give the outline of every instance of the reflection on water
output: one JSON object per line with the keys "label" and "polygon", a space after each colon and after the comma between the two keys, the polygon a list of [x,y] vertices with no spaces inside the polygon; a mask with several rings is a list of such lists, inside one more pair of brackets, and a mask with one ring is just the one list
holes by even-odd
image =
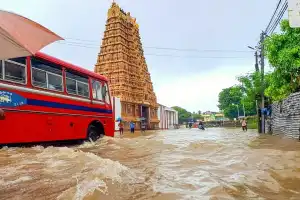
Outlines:
{"label": "reflection on water", "polygon": [[163,131],[141,136],[138,132],[134,135],[128,135],[123,138],[105,138],[93,144],[87,143],[77,146],[59,147],[6,148],[0,149],[0,199],[62,199],[83,200],[102,199],[130,199],[139,200],[154,199],[158,200],[179,199],[268,199],[300,199],[300,145],[298,141],[269,136],[258,136],[253,130],[245,133],[238,129],[209,129],[205,131],[184,129]]}

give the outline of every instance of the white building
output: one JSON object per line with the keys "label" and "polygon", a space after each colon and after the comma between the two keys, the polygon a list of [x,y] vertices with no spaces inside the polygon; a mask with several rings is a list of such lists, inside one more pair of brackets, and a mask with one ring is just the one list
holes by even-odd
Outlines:
{"label": "white building", "polygon": [[175,124],[176,126],[178,123],[178,112],[176,110],[163,105],[159,104],[158,113],[158,119],[160,120],[159,127],[161,129],[173,129]]}
{"label": "white building", "polygon": [[[119,117],[121,117],[121,105],[120,98],[116,97],[112,97],[112,104],[115,116],[114,117],[116,120]],[[120,129],[118,127],[118,123],[120,123],[115,121],[115,130],[116,130]]]}
{"label": "white building", "polygon": [[[159,121],[160,119],[159,128],[160,129],[173,129],[175,124],[176,126],[178,123],[178,112],[175,110],[166,106],[159,104],[159,107],[157,112],[158,118]],[[121,109],[122,111],[121,105],[120,98],[116,97],[112,97],[112,99],[113,109],[115,114],[114,118],[117,119],[115,118],[121,117]],[[118,122],[115,122],[115,130],[118,130]]]}

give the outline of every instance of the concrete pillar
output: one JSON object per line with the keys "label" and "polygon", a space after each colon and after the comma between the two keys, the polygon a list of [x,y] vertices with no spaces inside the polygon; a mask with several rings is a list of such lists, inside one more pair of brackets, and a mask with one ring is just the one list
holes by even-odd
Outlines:
{"label": "concrete pillar", "polygon": [[173,122],[172,123],[174,128],[175,122],[175,112],[174,111],[172,112],[173,116]]}
{"label": "concrete pillar", "polygon": [[169,127],[169,122],[168,124],[169,118],[169,114],[167,110],[166,111],[166,122],[167,122],[166,126],[167,124],[166,129],[170,128]]}
{"label": "concrete pillar", "polygon": [[151,119],[151,110],[149,106],[148,108],[148,120],[147,124],[148,122],[148,128],[149,126],[151,130],[152,129],[150,121]]}

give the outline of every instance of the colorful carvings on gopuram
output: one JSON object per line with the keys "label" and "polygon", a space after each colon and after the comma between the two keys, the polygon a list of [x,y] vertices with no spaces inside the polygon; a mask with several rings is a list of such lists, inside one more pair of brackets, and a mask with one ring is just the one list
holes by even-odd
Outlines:
{"label": "colorful carvings on gopuram", "polygon": [[132,121],[138,122],[143,117],[147,123],[149,128],[153,129],[158,127],[159,119],[158,121],[157,112],[158,106],[156,96],[153,89],[153,86],[146,62],[139,32],[139,26],[136,21],[136,19],[131,16],[129,12],[125,12],[114,2],[108,11],[105,31],[100,51],[95,68],[95,72],[104,75],[109,79],[111,95],[120,98],[122,111],[121,110],[122,119],[127,122]]}

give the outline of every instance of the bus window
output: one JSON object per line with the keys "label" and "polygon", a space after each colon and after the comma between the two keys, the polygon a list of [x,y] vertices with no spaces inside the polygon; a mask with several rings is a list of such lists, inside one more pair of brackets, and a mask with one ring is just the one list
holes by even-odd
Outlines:
{"label": "bus window", "polygon": [[4,62],[4,66],[3,68],[5,73],[4,74],[4,80],[25,84],[26,82],[26,65],[24,65],[24,64],[9,60],[5,60]]}
{"label": "bus window", "polygon": [[45,62],[36,59],[32,59],[31,65],[32,67],[32,82],[33,86],[34,86],[47,89],[59,91],[63,91],[62,80],[62,69],[58,66],[56,66],[53,64],[50,65]]}
{"label": "bus window", "polygon": [[89,91],[88,84],[80,82],[77,82],[77,89],[78,95],[85,96],[85,97],[89,97]]}
{"label": "bus window", "polygon": [[1,79],[5,78],[3,76],[3,62],[4,61],[0,60],[0,79]]}
{"label": "bus window", "polygon": [[110,100],[108,86],[106,82],[104,85],[105,90],[104,88],[103,94],[103,98],[107,104],[110,104]]}
{"label": "bus window", "polygon": [[21,64],[26,65],[26,57],[17,57],[19,58],[14,58],[8,60]]}
{"label": "bus window", "polygon": [[93,87],[93,99],[102,101],[103,99],[102,97],[101,82],[97,81],[94,80],[92,85]]}
{"label": "bus window", "polygon": [[75,73],[66,72],[66,84],[67,92],[70,94],[78,95],[80,96],[89,97],[89,91],[88,78],[83,77],[78,75],[73,74]]}
{"label": "bus window", "polygon": [[67,92],[70,94],[75,94],[75,95],[77,94],[76,89],[76,81],[68,78],[66,80],[66,84]]}

